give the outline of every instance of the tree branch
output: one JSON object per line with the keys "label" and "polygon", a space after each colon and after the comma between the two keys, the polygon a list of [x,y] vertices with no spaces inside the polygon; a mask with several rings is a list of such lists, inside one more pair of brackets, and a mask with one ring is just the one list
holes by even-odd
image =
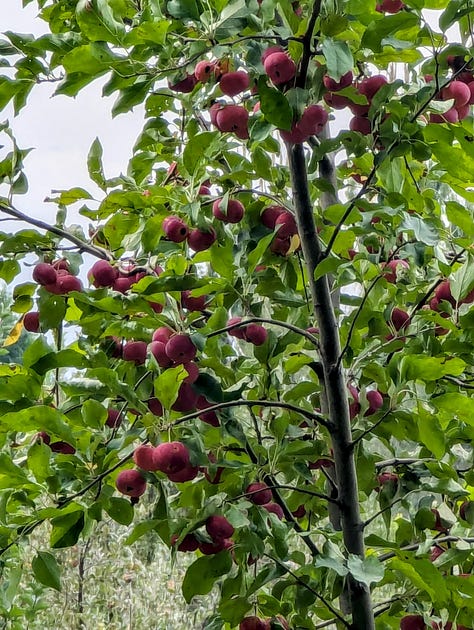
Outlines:
{"label": "tree branch", "polygon": [[304,329],[282,321],[264,318],[253,317],[220,329],[219,329],[208,334],[207,337],[213,337],[232,330],[243,327],[250,323],[265,323],[286,328],[306,338],[319,349],[319,342],[315,336]]}

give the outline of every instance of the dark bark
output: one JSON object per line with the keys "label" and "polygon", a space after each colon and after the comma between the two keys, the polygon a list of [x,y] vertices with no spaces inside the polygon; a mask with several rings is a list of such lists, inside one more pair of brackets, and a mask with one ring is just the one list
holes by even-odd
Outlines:
{"label": "dark bark", "polygon": [[[288,147],[290,172],[294,197],[295,212],[317,324],[320,331],[320,355],[330,422],[329,428],[334,456],[337,482],[339,494],[343,539],[347,553],[357,555],[363,558],[365,554],[362,525],[360,517],[356,470],[353,451],[347,392],[342,367],[338,359],[341,351],[339,333],[328,280],[326,276],[314,281],[314,272],[322,256],[321,246],[316,233],[311,200],[309,194],[305,158],[302,144]],[[354,630],[374,630],[375,626],[369,589],[349,576],[348,585]]]}

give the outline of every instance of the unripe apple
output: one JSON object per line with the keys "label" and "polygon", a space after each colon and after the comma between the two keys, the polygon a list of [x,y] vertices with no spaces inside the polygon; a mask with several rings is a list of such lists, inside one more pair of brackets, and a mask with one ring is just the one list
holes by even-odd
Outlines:
{"label": "unripe apple", "polygon": [[370,120],[366,117],[360,116],[354,116],[350,121],[349,127],[351,131],[357,132],[365,135],[369,135],[372,129]]}
{"label": "unripe apple", "polygon": [[162,228],[167,238],[171,241],[176,243],[180,243],[184,241],[187,237],[189,233],[189,229],[185,222],[176,216],[169,216],[164,219],[162,224]]}
{"label": "unripe apple", "polygon": [[269,620],[260,619],[259,617],[255,616],[248,616],[241,621],[239,625],[239,630],[270,630],[270,624]]}
{"label": "unripe apple", "polygon": [[148,350],[153,356],[157,362],[160,367],[165,368],[171,367],[173,365],[173,361],[170,359],[166,353],[166,344],[160,341],[152,341],[148,346]]}
{"label": "unripe apple", "polygon": [[158,445],[155,449],[155,453],[154,457],[156,466],[156,470],[159,470],[167,475],[176,473],[188,467],[190,461],[188,448],[182,443],[178,441],[172,442],[165,442]]}
{"label": "unripe apple", "polygon": [[55,284],[57,279],[57,273],[55,268],[51,265],[47,263],[42,262],[37,264],[34,269],[32,275],[34,281],[43,286]]}
{"label": "unripe apple", "polygon": [[174,334],[168,341],[165,347],[165,351],[168,357],[176,364],[185,363],[194,359],[196,355],[196,348],[188,335],[184,334]]}
{"label": "unripe apple", "polygon": [[158,470],[155,461],[155,448],[152,446],[143,444],[135,448],[133,455],[133,460],[136,465],[141,469],[147,471],[154,471]]}
{"label": "unripe apple", "polygon": [[251,323],[246,327],[245,332],[245,340],[251,343],[256,346],[260,346],[264,344],[266,340],[268,335],[267,331],[264,327],[260,325],[255,323]]}
{"label": "unripe apple", "polygon": [[23,318],[23,325],[26,330],[33,333],[37,333],[40,332],[40,327],[39,312],[32,311],[25,314]]}
{"label": "unripe apple", "polygon": [[188,243],[191,249],[197,252],[203,251],[210,248],[212,244],[216,241],[217,237],[215,230],[211,226],[205,231],[197,228],[190,231],[188,237]]}
{"label": "unripe apple", "polygon": [[454,99],[454,106],[459,107],[467,104],[471,97],[471,93],[469,88],[463,81],[455,80],[441,90],[441,96],[442,100],[447,100]]}
{"label": "unripe apple", "polygon": [[351,85],[353,79],[353,75],[352,71],[348,71],[337,81],[326,75],[323,78],[323,83],[326,88],[331,92],[336,92],[341,90]]}
{"label": "unripe apple", "polygon": [[172,85],[168,79],[168,88],[174,92],[183,93],[191,93],[198,82],[194,74],[185,76],[185,78]]}
{"label": "unripe apple", "polygon": [[158,341],[166,344],[169,339],[175,334],[175,330],[165,326],[157,328],[154,332],[152,336],[152,341]]}
{"label": "unripe apple", "polygon": [[314,135],[318,135],[322,131],[328,120],[328,115],[326,111],[321,105],[314,104],[307,107],[304,111],[297,125],[298,128],[305,134],[309,136]]}
{"label": "unripe apple", "polygon": [[176,400],[173,404],[171,408],[173,411],[184,412],[189,412],[195,409],[198,395],[192,387],[188,382],[183,382],[180,386],[178,391],[178,395]]}
{"label": "unripe apple", "polygon": [[404,3],[400,0],[384,0],[376,5],[376,11],[383,13],[395,14],[401,11],[405,7]]}
{"label": "unripe apple", "polygon": [[272,500],[272,493],[270,488],[268,488],[267,484],[263,482],[254,482],[247,487],[245,492],[248,493],[248,500],[253,503],[257,505],[262,505],[270,503]]}
{"label": "unripe apple", "polygon": [[377,390],[370,390],[366,392],[366,396],[369,406],[364,415],[365,417],[372,415],[378,411],[383,405],[383,397],[381,393]]}
{"label": "unripe apple", "polygon": [[197,80],[202,83],[206,83],[210,77],[214,75],[215,61],[203,60],[196,64],[194,72],[194,75]]}
{"label": "unripe apple", "polygon": [[91,268],[88,275],[89,279],[97,288],[104,287],[112,287],[115,281],[119,276],[118,269],[105,260],[98,260]]}
{"label": "unripe apple", "polygon": [[382,87],[388,83],[387,78],[382,75],[375,75],[373,76],[364,78],[358,85],[358,90],[360,94],[365,95],[369,102],[370,102],[375,95]]}
{"label": "unripe apple", "polygon": [[402,618],[400,622],[400,630],[427,630],[427,626],[424,621],[422,615],[409,615]]}
{"label": "unripe apple", "polygon": [[[215,411],[206,411],[198,416],[201,421],[214,427],[220,426],[220,422],[218,417]],[[204,410],[214,405],[214,403],[209,402],[204,396],[200,395],[196,402],[196,408],[199,410]]]}
{"label": "unripe apple", "polygon": [[57,441],[55,442],[49,444],[49,445],[52,451],[58,453],[70,455],[71,454],[75,454],[76,450],[73,446],[63,441]]}
{"label": "unripe apple", "polygon": [[147,346],[146,342],[142,341],[129,341],[124,344],[122,351],[122,356],[125,361],[130,361],[135,363],[136,366],[145,364],[147,353]]}
{"label": "unripe apple", "polygon": [[274,513],[281,521],[284,517],[284,513],[283,510],[279,504],[273,502],[269,502],[261,506],[270,513]]}
{"label": "unripe apple", "polygon": [[276,220],[285,210],[284,206],[273,205],[265,208],[260,215],[260,219],[263,225],[268,228],[272,230],[275,228],[275,224]]}
{"label": "unripe apple", "polygon": [[241,221],[245,212],[245,208],[241,202],[235,199],[229,199],[225,208],[222,198],[214,201],[212,208],[212,211],[215,218],[225,223],[237,223]]}
{"label": "unripe apple", "polygon": [[278,228],[278,238],[282,239],[290,237],[298,233],[296,221],[294,217],[291,213],[287,211],[283,211],[275,220],[275,228]]}
{"label": "unripe apple", "polygon": [[407,260],[401,259],[393,259],[386,263],[382,263],[381,266],[384,271],[384,275],[387,281],[391,283],[396,283],[397,279],[397,275],[401,269],[409,269],[409,264]]}
{"label": "unripe apple", "polygon": [[[183,552],[193,552],[197,550],[199,546],[199,542],[193,533],[191,533],[186,535],[178,546],[176,550]],[[178,539],[178,535],[174,534],[171,538],[171,546],[175,546]]]}
{"label": "unripe apple", "polygon": [[114,428],[119,427],[122,421],[122,416],[119,410],[118,410],[110,408],[107,411],[107,417],[105,423],[105,425],[111,428]]}
{"label": "unripe apple", "polygon": [[184,483],[193,479],[198,475],[199,471],[199,467],[188,464],[185,468],[175,473],[168,473],[168,479],[176,483]]}
{"label": "unripe apple", "polygon": [[390,320],[396,330],[398,331],[408,326],[410,321],[410,317],[408,313],[402,309],[395,307],[392,311],[390,318]]}
{"label": "unripe apple", "polygon": [[128,469],[120,472],[116,479],[116,487],[119,492],[131,497],[138,497],[145,493],[146,487],[146,481],[142,474],[138,470],[132,469]]}
{"label": "unripe apple", "polygon": [[227,105],[217,110],[215,120],[216,118],[216,125],[219,131],[235,133],[236,136],[241,139],[248,139],[248,127],[249,113],[244,107],[237,105]]}
{"label": "unripe apple", "polygon": [[248,89],[250,84],[250,79],[248,73],[240,70],[236,72],[230,72],[223,75],[219,81],[219,85],[223,94],[232,97]]}
{"label": "unripe apple", "polygon": [[264,68],[266,73],[275,85],[278,85],[286,83],[294,78],[296,73],[296,63],[284,52],[274,52],[266,57],[264,61]]}
{"label": "unripe apple", "polygon": [[214,515],[207,518],[205,526],[206,530],[211,538],[215,541],[231,538],[234,532],[234,528],[224,516],[220,515]]}

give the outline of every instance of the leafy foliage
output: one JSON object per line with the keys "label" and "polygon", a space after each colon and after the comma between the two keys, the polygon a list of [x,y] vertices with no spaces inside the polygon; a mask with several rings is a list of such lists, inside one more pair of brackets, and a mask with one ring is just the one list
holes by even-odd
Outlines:
{"label": "leafy foliage", "polygon": [[[122,0],[36,1],[49,32],[39,38],[7,32],[1,42],[0,108],[11,102],[19,116],[38,80],[58,84],[54,93],[73,96],[94,80],[105,76],[104,96],[116,96],[111,115],[126,114],[143,102],[146,119],[125,174],[107,179],[100,137],[94,140],[86,159],[90,177],[102,197],[80,187],[56,192],[47,200],[58,205],[57,223],[50,226],[15,209],[15,196],[28,191],[23,162],[29,150],[19,148],[8,123],[1,126],[0,212],[29,224],[26,229],[0,235],[0,276],[14,287],[12,308],[18,323],[39,334],[15,363],[0,366],[1,414],[0,492],[2,497],[1,552],[6,559],[39,524],[49,521],[51,549],[75,546],[107,515],[125,527],[133,522],[129,545],[154,531],[175,555],[179,546],[196,544],[200,551],[182,581],[186,602],[220,584],[220,602],[205,628],[234,628],[253,611],[277,624],[284,617],[292,628],[316,628],[332,621],[360,630],[375,627],[373,613],[356,604],[358,595],[371,592],[378,629],[397,628],[406,613],[422,616],[426,622],[472,624],[472,550],[473,304],[472,214],[474,167],[472,114],[474,78],[471,51],[471,3],[409,0],[393,14],[359,0],[336,3],[173,0],[161,2]],[[177,473],[168,463],[137,464],[139,443],[157,446],[182,444],[190,457]],[[40,549],[31,563],[36,579],[45,587],[62,588],[54,553]],[[54,271],[55,282],[19,279],[22,259],[32,254]],[[249,87],[228,95],[219,78],[238,69],[249,74]],[[326,115],[337,119],[339,105],[355,114],[349,128],[330,135]],[[76,203],[91,226],[88,236],[67,224],[67,209]],[[79,283],[84,253],[92,254],[104,264]],[[254,482],[265,483],[273,499],[261,504],[247,489]],[[209,518],[224,517],[233,534],[213,536]],[[407,64],[406,79],[385,80],[395,64]],[[136,502],[149,505],[149,515],[135,520]],[[272,226],[263,213],[276,204],[279,213]],[[235,199],[244,205],[244,218],[232,218]],[[429,23],[425,9],[438,10],[439,26]],[[300,211],[303,196],[311,208],[309,224]],[[280,46],[271,65],[263,54],[271,46]],[[446,32],[456,24],[460,41],[451,43]],[[320,299],[329,288],[334,307]],[[341,492],[346,478],[351,495]]]}

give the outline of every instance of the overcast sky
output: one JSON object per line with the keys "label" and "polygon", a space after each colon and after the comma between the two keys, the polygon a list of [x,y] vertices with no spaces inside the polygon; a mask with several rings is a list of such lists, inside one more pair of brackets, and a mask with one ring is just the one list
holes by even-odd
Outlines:
{"label": "overcast sky", "polygon": [[[143,124],[143,109],[135,108],[132,114],[128,113],[112,119],[110,111],[116,97],[101,97],[101,87],[105,80],[99,79],[81,91],[75,99],[64,96],[52,96],[55,86],[45,83],[36,86],[30,94],[26,107],[15,118],[11,107],[0,112],[0,122],[8,119],[21,148],[33,147],[34,149],[25,160],[25,169],[29,182],[29,192],[25,195],[16,197],[15,206],[32,216],[54,221],[56,205],[42,202],[53,189],[66,189],[78,186],[86,187],[93,195],[97,191],[88,176],[86,161],[89,148],[97,135],[101,141],[104,149],[104,163],[107,177],[115,176],[126,170],[132,147]],[[0,0],[2,12],[0,31],[10,31],[40,35],[47,31],[47,24],[38,18],[36,2],[23,9],[21,0]]]}

